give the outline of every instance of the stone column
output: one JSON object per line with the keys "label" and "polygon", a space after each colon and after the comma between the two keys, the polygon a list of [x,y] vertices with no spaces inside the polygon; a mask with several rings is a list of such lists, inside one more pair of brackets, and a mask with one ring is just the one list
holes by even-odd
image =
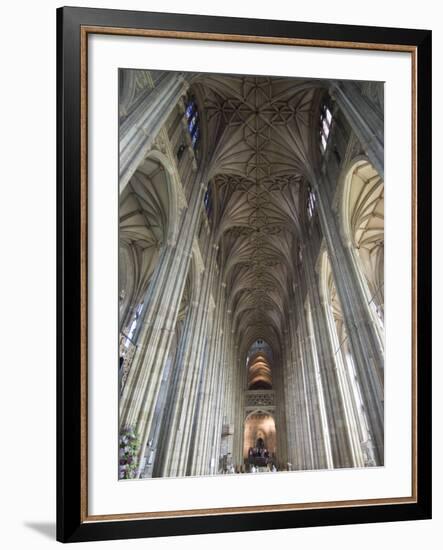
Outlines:
{"label": "stone column", "polygon": [[244,431],[245,409],[245,391],[247,387],[247,372],[244,361],[239,356],[239,346],[233,346],[231,395],[234,411],[232,417],[232,422],[234,426],[233,460],[236,465],[240,465],[244,463]]}
{"label": "stone column", "polygon": [[224,359],[220,366],[216,388],[216,393],[214,401],[212,431],[212,444],[208,449],[209,457],[209,461],[215,460],[215,472],[217,472],[218,466],[218,461],[220,456],[221,438],[225,397],[224,389],[226,386],[227,363]]}
{"label": "stone column", "polygon": [[288,384],[287,399],[290,400],[290,411],[291,417],[290,422],[293,426],[291,431],[292,437],[289,447],[291,452],[290,457],[293,469],[304,470],[313,468],[313,450],[312,435],[310,425],[309,413],[305,383],[303,373],[303,363],[300,351],[294,313],[294,309],[289,311],[288,320],[289,327],[288,334]]}
{"label": "stone column", "polygon": [[119,171],[120,192],[122,192],[128,182],[148,152],[155,138],[183,94],[185,94],[189,86],[185,79],[183,73],[170,73],[155,87],[124,121],[119,130],[119,155],[120,160]]}
{"label": "stone column", "polygon": [[230,465],[232,463],[233,443],[233,427],[232,422],[234,403],[232,400],[232,378],[233,360],[232,349],[229,348],[224,356],[223,362],[220,366],[223,371],[223,386],[218,390],[222,393],[220,415],[221,421],[220,430],[216,429],[216,433],[215,435],[220,444],[220,450],[217,457],[228,455],[230,456]]}
{"label": "stone column", "polygon": [[209,474],[210,463],[206,463],[206,455],[205,450],[211,437],[211,427],[213,419],[213,401],[217,390],[216,383],[218,372],[221,367],[221,352],[223,337],[222,323],[224,314],[224,291],[225,285],[220,284],[218,287],[215,312],[216,317],[212,329],[209,347],[207,371],[202,391],[201,405],[199,417],[197,418],[194,459],[192,464],[190,475],[202,475]]}
{"label": "stone column", "polygon": [[205,454],[206,452],[205,460],[206,464],[210,465],[210,469],[211,473],[217,473],[219,465],[219,452],[221,441],[221,434],[224,406],[225,391],[227,375],[226,371],[227,367],[226,334],[224,324],[223,327],[223,347],[220,348],[221,354],[217,367],[214,387],[211,402],[209,432],[209,436],[206,442]]}
{"label": "stone column", "polygon": [[293,348],[292,343],[292,336],[288,330],[285,335],[282,358],[283,372],[283,385],[285,397],[285,405],[286,427],[288,447],[288,461],[292,464],[294,470],[299,463],[300,442],[298,437],[297,430],[303,420],[296,412],[297,402],[297,390],[294,378],[294,370],[292,359]]}
{"label": "stone column", "polygon": [[223,332],[224,338],[222,351],[214,391],[213,407],[211,429],[211,439],[207,448],[207,462],[214,460],[216,472],[218,468],[218,463],[220,456],[222,427],[226,409],[226,401],[228,393],[230,389],[228,369],[232,367],[231,358],[231,341],[230,324],[227,319],[230,319],[230,312],[226,310],[223,322]]}
{"label": "stone column", "polygon": [[[226,380],[228,337],[228,333],[226,329],[226,314],[222,318],[222,340],[219,347],[220,355],[215,373],[215,386],[211,397],[210,408],[210,417],[208,431],[208,437],[206,441],[203,458],[204,464],[212,464],[214,461],[214,473],[218,471],[219,448],[220,448],[224,401]],[[226,299],[225,292],[223,292],[223,299],[225,305]]]}
{"label": "stone column", "polygon": [[303,452],[303,447],[305,443],[304,438],[300,437],[300,431],[305,427],[305,416],[300,413],[300,397],[296,374],[297,365],[295,359],[294,335],[292,330],[292,322],[293,310],[288,311],[288,328],[285,339],[285,348],[283,358],[285,366],[284,373],[284,382],[286,397],[286,417],[288,448],[288,460],[291,464],[293,469],[301,469],[301,465]]}
{"label": "stone column", "polygon": [[[352,448],[353,458],[355,467],[364,467],[364,462],[362,453],[361,442],[365,439],[363,436],[363,427],[360,420],[359,406],[356,402],[349,375],[349,371],[346,367],[344,361],[346,360],[343,354],[343,346],[346,342],[339,343],[337,337],[331,334],[331,346],[336,349],[335,354],[335,361],[337,373],[340,383],[342,397],[349,429],[349,436]],[[329,326],[329,330],[337,334],[335,321],[330,310],[331,306],[323,295],[321,301],[325,316]]]}
{"label": "stone column", "polygon": [[333,463],[334,468],[353,467],[354,463],[345,410],[340,389],[340,383],[330,339],[328,325],[320,299],[318,278],[315,270],[311,247],[308,245],[303,248],[303,265],[305,273],[310,301],[311,310],[316,348],[318,355],[319,366],[322,384]]}
{"label": "stone column", "polygon": [[289,463],[287,428],[287,417],[285,413],[285,406],[287,393],[281,371],[282,367],[282,359],[279,353],[274,353],[273,372],[273,382],[272,386],[274,390],[274,415],[276,431],[276,456],[278,469],[286,469],[288,461]]}
{"label": "stone column", "polygon": [[177,372],[174,380],[173,393],[170,400],[171,413],[162,446],[164,447],[163,460],[159,465],[162,477],[168,476],[175,477],[186,475],[190,453],[191,434],[193,430],[199,383],[203,366],[204,351],[208,333],[208,318],[211,305],[210,301],[217,248],[210,245],[207,261],[207,267],[204,272],[198,298],[192,304],[187,317],[185,329],[180,346],[181,348],[175,368]]}
{"label": "stone column", "polygon": [[330,92],[331,97],[335,100],[348,121],[354,132],[360,141],[366,153],[374,166],[382,178],[384,178],[384,119],[380,112],[371,99],[363,94],[361,89],[357,83],[352,81],[335,81],[332,85]]}
{"label": "stone column", "polygon": [[[296,373],[296,379],[299,403],[298,408],[298,414],[302,415],[303,421],[299,434],[301,458],[299,462],[301,469],[309,470],[315,468],[315,464],[318,464],[320,468],[327,468],[327,463],[325,437],[321,420],[321,415],[319,405],[318,390],[313,373],[310,374],[314,384],[311,388],[308,383],[309,377],[307,371],[308,368],[304,361],[304,352],[302,348],[308,347],[308,339],[304,338],[304,345],[297,330],[297,340],[298,362]],[[310,416],[312,411],[315,411],[315,417]]]}
{"label": "stone column", "polygon": [[[197,426],[201,417],[204,401],[204,388],[207,381],[209,364],[209,345],[210,347],[209,337],[205,337],[204,348],[201,361],[200,374],[197,391],[196,400],[192,423],[191,430],[189,437],[189,450],[187,458],[187,462],[185,471],[185,475],[189,476],[193,475],[193,470],[197,457],[197,434],[198,436]],[[208,334],[211,334],[212,324],[212,309],[210,315],[211,319],[208,322]]]}
{"label": "stone column", "polygon": [[365,410],[369,423],[369,428],[375,448],[374,452],[378,466],[384,464],[384,353],[361,287],[349,252],[345,247],[342,241],[336,219],[336,215],[331,208],[332,201],[328,194],[328,182],[324,181],[324,176],[320,176],[312,183],[316,194],[319,218],[329,257],[336,287],[343,313],[346,328],[355,365]]}
{"label": "stone column", "polygon": [[192,254],[192,247],[194,236],[198,228],[198,222],[201,211],[201,204],[205,185],[195,184],[189,207],[183,216],[177,243],[168,243],[161,255],[145,299],[145,313],[139,337],[139,344],[120,401],[120,426],[133,426],[137,432],[141,442],[140,457],[143,455],[154,417],[155,404],[157,400],[164,368],[168,357]]}
{"label": "stone column", "polygon": [[[307,411],[307,423],[308,435],[303,435],[309,447],[304,451],[309,453],[305,458],[306,469],[326,469],[328,465],[326,446],[326,435],[324,432],[321,416],[320,402],[314,362],[309,330],[304,305],[304,299],[300,283],[294,284],[294,301],[296,309],[299,313],[298,318],[298,328],[297,332],[300,352],[300,391],[304,391]],[[297,270],[299,281],[303,275],[299,269]]]}

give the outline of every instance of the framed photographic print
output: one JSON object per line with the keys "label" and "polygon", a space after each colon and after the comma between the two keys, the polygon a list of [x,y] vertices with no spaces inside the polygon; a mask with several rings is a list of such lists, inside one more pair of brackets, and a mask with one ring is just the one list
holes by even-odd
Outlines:
{"label": "framed photographic print", "polygon": [[58,9],[58,463],[57,539],[65,542],[431,518],[431,31],[77,8]]}

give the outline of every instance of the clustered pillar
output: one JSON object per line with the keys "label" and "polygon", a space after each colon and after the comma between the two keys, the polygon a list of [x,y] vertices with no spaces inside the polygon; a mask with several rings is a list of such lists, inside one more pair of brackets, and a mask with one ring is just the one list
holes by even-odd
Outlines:
{"label": "clustered pillar", "polygon": [[358,280],[358,275],[353,264],[348,250],[344,246],[334,213],[330,207],[331,199],[328,195],[328,182],[323,181],[324,176],[319,176],[314,185],[317,198],[319,219],[327,248],[335,283],[343,312],[344,320],[357,373],[358,380],[366,413],[369,423],[369,430],[374,447],[377,464],[384,464],[384,351],[382,347],[375,327]]}
{"label": "clustered pillar", "polygon": [[[174,240],[162,243],[158,261],[145,294],[142,324],[137,330],[137,348],[120,398],[120,427],[134,429],[140,441],[138,477],[147,475],[146,459],[155,433],[154,463],[149,475],[167,477],[220,473],[222,456],[238,469],[244,465],[244,430],[246,415],[247,372],[245,343],[239,340],[223,273],[218,263],[219,245],[216,232],[209,226],[203,200],[210,170],[203,162],[197,170],[191,161],[188,169],[178,177],[181,197]],[[362,464],[355,456],[362,456],[351,434],[349,392],[343,389],[345,375],[338,368],[332,345],[316,267],[317,256],[306,235],[301,235],[300,255],[291,259],[293,280],[288,282],[288,306],[285,312],[282,334],[278,335],[278,349],[273,349],[275,400],[273,414],[275,419],[278,462],[280,469],[300,470],[354,467]],[[333,187],[324,174],[317,174],[310,183],[315,194],[319,223],[333,274],[354,361],[377,466],[384,462],[383,374],[384,353],[358,282],[358,274],[341,237],[328,192]],[[122,123],[120,134],[120,189],[125,186],[153,146],[155,139],[189,87],[182,73],[170,73],[137,104]],[[334,85],[335,98],[382,175],[383,164],[380,119],[375,111],[365,123],[360,116],[362,98],[354,83]],[[188,279],[191,291],[186,314],[178,331],[178,321]],[[175,138],[179,129],[169,132]]]}

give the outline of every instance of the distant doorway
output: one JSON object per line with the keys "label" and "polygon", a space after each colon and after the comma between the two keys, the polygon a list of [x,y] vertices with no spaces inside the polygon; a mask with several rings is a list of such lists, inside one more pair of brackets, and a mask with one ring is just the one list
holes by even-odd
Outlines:
{"label": "distant doorway", "polygon": [[245,419],[244,432],[244,455],[245,463],[251,466],[263,467],[269,465],[275,464],[276,460],[276,432],[275,421],[272,415],[268,413],[258,411],[252,413]]}

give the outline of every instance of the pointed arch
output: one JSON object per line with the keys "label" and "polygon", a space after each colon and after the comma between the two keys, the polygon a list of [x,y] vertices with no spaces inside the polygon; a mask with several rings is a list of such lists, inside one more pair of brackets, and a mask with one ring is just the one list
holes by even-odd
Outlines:
{"label": "pointed arch", "polygon": [[261,440],[260,444],[263,445],[263,449],[268,452],[270,459],[275,458],[277,447],[277,435],[276,422],[274,414],[267,411],[256,410],[249,413],[244,420],[244,438],[243,453],[244,459],[248,459],[248,455],[250,454],[250,449],[254,449],[258,446],[257,443]]}
{"label": "pointed arch", "polygon": [[343,172],[341,184],[340,211],[342,236],[345,244],[349,251],[368,305],[381,334],[384,321],[384,183],[383,179],[366,157],[360,156],[351,161]]}
{"label": "pointed arch", "polygon": [[335,283],[327,251],[325,249],[321,255],[319,285],[320,283],[320,294],[328,327],[329,335],[334,356],[335,366],[338,374],[339,388],[344,406],[345,416],[349,434],[354,464],[359,467],[373,465],[367,451],[372,445],[366,416],[361,395],[361,389],[356,376],[354,363],[342,310]]}

